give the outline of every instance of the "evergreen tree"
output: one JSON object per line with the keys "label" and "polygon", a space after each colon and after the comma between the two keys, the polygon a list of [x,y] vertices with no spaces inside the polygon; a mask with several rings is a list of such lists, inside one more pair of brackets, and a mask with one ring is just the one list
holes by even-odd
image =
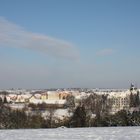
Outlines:
{"label": "evergreen tree", "polygon": [[83,106],[78,106],[75,111],[72,117],[71,122],[70,122],[72,127],[85,127],[86,125],[86,114],[85,107]]}
{"label": "evergreen tree", "polygon": [[140,103],[139,95],[139,91],[137,91],[136,98],[136,102],[135,100],[136,104],[136,107],[139,107]]}
{"label": "evergreen tree", "polygon": [[130,108],[135,106],[133,105],[135,104],[134,101],[134,97],[132,93],[131,91],[130,95],[129,99],[130,97],[130,106],[129,104]]}
{"label": "evergreen tree", "polygon": [[8,103],[6,96],[4,97],[4,101],[2,102],[7,103]]}
{"label": "evergreen tree", "polygon": [[4,104],[3,103],[1,96],[0,99],[0,106]]}

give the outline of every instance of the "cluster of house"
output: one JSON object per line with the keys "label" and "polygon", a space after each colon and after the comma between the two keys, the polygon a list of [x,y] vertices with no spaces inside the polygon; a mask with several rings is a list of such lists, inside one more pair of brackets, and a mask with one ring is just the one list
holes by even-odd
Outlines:
{"label": "cluster of house", "polygon": [[[110,112],[114,114],[115,113],[121,110],[130,110],[130,94],[137,95],[135,94],[140,93],[140,90],[138,89],[132,84],[130,88],[131,89],[123,90],[116,90],[112,91],[114,90],[108,91],[97,91],[96,94],[108,95],[108,100],[111,105],[111,110]],[[135,109],[137,108],[132,108],[134,109],[131,108],[132,110]],[[139,94],[139,98],[140,100],[140,96]]]}
{"label": "cluster of house", "polygon": [[130,91],[128,90],[124,91],[118,91],[120,92],[116,91],[110,91],[109,93],[107,92],[101,92],[97,94],[101,94],[106,95],[107,93],[108,97],[107,95],[108,98],[108,101],[111,107],[111,113],[115,113],[119,111],[124,109],[125,110],[129,110],[130,104]]}
{"label": "cluster of house", "polygon": [[33,93],[29,92],[23,92],[25,93],[19,92],[18,94],[16,93],[8,92],[8,94],[0,94],[0,98],[3,100],[5,100],[10,104],[11,108],[23,108],[25,104],[33,103],[34,104],[45,103],[50,105],[51,104],[56,104],[63,107],[63,106],[66,102],[66,100],[67,96],[72,95],[74,96],[76,100],[80,100],[87,97],[88,96],[93,93],[103,95],[107,95],[108,99],[112,104],[111,103],[112,109],[112,113],[114,113],[120,110],[125,109],[125,110],[129,109],[130,103],[130,93],[136,94],[139,90],[133,87],[132,85],[131,90],[121,90],[111,91],[112,90],[105,91],[97,90],[93,92],[81,92],[77,90],[77,91],[68,90],[62,91],[45,91],[43,92],[37,91]]}
{"label": "cluster of house", "polygon": [[10,107],[14,109],[18,108],[17,109],[23,108],[26,104],[39,104],[46,103],[48,105],[58,105],[59,107],[63,107],[66,101],[67,96],[72,95],[73,95],[77,98],[81,98],[83,96],[80,92],[76,91],[75,92],[71,91],[38,91],[34,92],[18,91],[6,91],[6,94],[1,92],[0,97],[2,101],[8,103]]}

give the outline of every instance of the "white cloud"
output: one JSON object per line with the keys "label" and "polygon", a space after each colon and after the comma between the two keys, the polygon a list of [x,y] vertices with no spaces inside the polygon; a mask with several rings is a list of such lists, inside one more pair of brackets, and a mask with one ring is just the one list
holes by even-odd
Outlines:
{"label": "white cloud", "polygon": [[68,42],[54,38],[44,35],[27,31],[21,27],[9,21],[2,17],[0,17],[0,46],[2,45],[10,47],[14,47],[30,49],[40,52],[42,52],[48,55],[55,57],[57,57],[69,59],[77,59],[78,57],[78,52],[74,45]]}
{"label": "white cloud", "polygon": [[102,56],[107,56],[111,55],[115,53],[115,50],[110,48],[104,48],[106,49],[99,50],[97,53],[97,55]]}

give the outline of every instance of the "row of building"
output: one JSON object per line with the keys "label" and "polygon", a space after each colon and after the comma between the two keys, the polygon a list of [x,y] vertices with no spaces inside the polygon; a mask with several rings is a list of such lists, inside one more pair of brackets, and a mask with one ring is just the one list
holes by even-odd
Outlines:
{"label": "row of building", "polygon": [[21,103],[22,107],[25,104],[33,103],[34,104],[45,103],[50,105],[51,104],[56,104],[61,105],[63,106],[66,102],[66,100],[67,96],[72,95],[75,97],[75,101],[77,101],[82,100],[82,99],[87,97],[91,94],[108,95],[107,97],[109,102],[111,103],[112,109],[112,113],[114,113],[118,111],[123,109],[128,110],[130,106],[130,94],[136,94],[140,91],[138,89],[131,85],[131,88],[128,90],[118,90],[114,91],[110,90],[107,91],[97,90],[93,92],[85,92],[83,91],[81,92],[77,90],[71,91],[73,90],[57,91],[37,91],[33,93],[29,92],[28,93],[22,92],[17,93],[9,92],[1,92],[0,97],[3,102],[5,101],[6,102],[10,104],[11,104],[11,106],[19,107]]}

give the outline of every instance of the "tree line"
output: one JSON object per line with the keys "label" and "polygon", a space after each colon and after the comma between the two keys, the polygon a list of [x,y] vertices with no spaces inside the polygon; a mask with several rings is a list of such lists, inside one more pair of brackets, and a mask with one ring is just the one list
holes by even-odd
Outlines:
{"label": "tree line", "polygon": [[[89,96],[81,100],[77,101],[76,101],[75,97],[71,95],[67,96],[65,105],[63,106],[68,110],[69,114],[70,115],[61,120],[55,117],[55,111],[57,110],[57,106],[50,106],[48,107],[45,103],[36,105],[34,104],[29,104],[28,107],[21,110],[14,110],[7,106],[5,98],[3,102],[0,97],[0,129],[9,129],[30,128],[55,128],[59,127],[64,126],[71,128],[80,127],[94,127],[115,126],[140,126],[140,115],[139,106],[140,108],[139,92],[136,93],[138,94],[130,94],[130,108],[138,108],[138,110],[132,110],[134,111],[126,110],[122,110],[114,114],[110,114],[111,106],[112,105],[108,100],[108,95],[102,95],[92,94]],[[49,112],[48,113],[45,117],[41,114],[40,110],[46,110]],[[27,108],[31,108],[34,113],[29,112]],[[76,105],[76,102],[78,102],[78,105]]]}

